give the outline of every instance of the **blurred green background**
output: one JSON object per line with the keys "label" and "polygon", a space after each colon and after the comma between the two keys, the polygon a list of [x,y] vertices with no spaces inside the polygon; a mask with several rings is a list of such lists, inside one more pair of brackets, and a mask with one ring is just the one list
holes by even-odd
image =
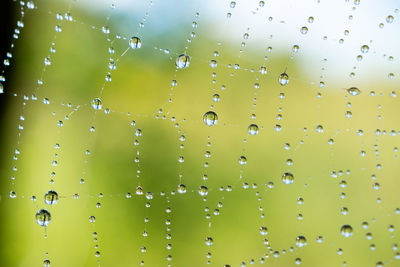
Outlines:
{"label": "blurred green background", "polygon": [[[380,266],[400,266],[400,257],[395,246],[399,241],[399,216],[394,210],[399,207],[398,122],[398,57],[392,62],[386,58],[397,53],[388,46],[384,52],[373,46],[360,64],[356,59],[360,48],[340,46],[336,37],[329,37],[327,41],[315,32],[324,26],[315,21],[306,38],[299,33],[297,24],[279,21],[280,14],[269,14],[268,3],[263,7],[256,1],[231,8],[229,3],[167,1],[163,2],[121,1],[43,1],[35,1],[35,9],[25,9],[24,25],[13,49],[12,65],[6,70],[7,84],[1,97],[3,102],[1,150],[1,183],[0,266],[42,266],[45,259],[49,259],[52,266],[139,266],[141,261],[147,266],[205,266],[209,260],[211,266],[251,264],[273,266],[295,266],[298,257],[302,266]],[[49,210],[53,218],[46,230],[35,222],[35,213],[42,208]],[[186,52],[191,58],[190,67],[176,70],[175,57]],[[218,123],[210,128],[203,123],[203,114],[212,109],[218,114]],[[128,47],[128,38],[138,35],[142,41],[142,47],[120,56]],[[43,196],[50,189],[57,191],[60,198],[56,205],[44,204]],[[262,16],[263,24],[270,15],[277,19],[260,32],[253,17]],[[343,224],[350,224],[354,231],[350,238],[342,237],[340,230]],[[291,80],[285,87],[278,84],[278,76],[286,70]],[[287,185],[281,182],[282,173],[294,173],[294,184]],[[399,43],[391,34],[397,32],[400,25],[394,20],[387,43]],[[249,17],[235,16],[235,12],[246,10],[247,4],[255,13]],[[90,101],[99,96],[103,105],[101,110],[93,110]],[[259,134],[252,136],[246,130],[252,122],[259,126]],[[296,247],[296,238],[301,234],[308,240],[305,247]],[[359,96],[350,96],[345,89],[356,86],[362,91]],[[208,195],[204,198],[197,193],[201,185],[208,186]],[[134,194],[138,185],[154,197]],[[184,195],[176,192],[179,183],[186,184],[187,191]],[[356,12],[357,3],[347,3],[346,12]],[[337,66],[336,59],[349,52],[352,59],[343,56],[343,66]],[[242,167],[237,161],[244,154],[248,163]],[[295,33],[288,42],[284,34],[293,29]],[[262,236],[259,232],[262,226],[268,227],[268,235]],[[108,68],[109,61],[117,62],[115,71]],[[381,37],[377,26],[370,38]],[[44,68],[44,59],[49,56],[52,64]],[[298,54],[291,51],[294,44],[301,46]],[[269,73],[262,75],[258,70],[265,65]],[[204,241],[211,236],[214,244],[208,247]],[[71,12],[73,21],[66,21],[64,14]],[[213,58],[219,62],[215,69],[209,63]],[[213,102],[213,94],[220,94],[220,102]],[[110,71],[112,82],[105,82],[105,76]],[[340,213],[343,206],[349,209],[347,216]],[[110,34],[103,33],[102,26],[110,27]],[[17,15],[21,3],[13,3]],[[323,133],[316,131],[317,124],[323,126]],[[346,111],[352,111],[352,118],[345,118]],[[10,191],[16,191],[17,198],[10,198]],[[387,73],[395,73],[395,79],[388,79]],[[349,72],[356,72],[356,78],[349,78]],[[363,221],[369,223],[367,230],[362,227]],[[237,22],[243,23],[241,28],[234,28]],[[242,38],[245,32],[250,32],[248,39]],[[171,81],[176,80],[178,85],[172,88]],[[346,181],[347,187],[340,187],[341,181]],[[89,222],[89,216],[95,216],[95,222]],[[317,242],[317,236],[323,236],[323,242]],[[227,12],[232,12],[232,18],[227,20]],[[57,20],[57,12],[65,19]],[[142,136],[134,135],[139,128]],[[57,24],[62,32],[54,31]],[[45,97],[51,104],[42,103]],[[322,80],[327,86],[318,86]],[[198,28],[191,27],[194,20]],[[54,46],[55,53],[48,52]]]}

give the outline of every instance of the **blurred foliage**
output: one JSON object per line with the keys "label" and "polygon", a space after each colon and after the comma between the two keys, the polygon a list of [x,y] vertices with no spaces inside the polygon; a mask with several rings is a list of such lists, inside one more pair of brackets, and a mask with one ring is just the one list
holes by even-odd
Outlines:
{"label": "blurred foliage", "polygon": [[[397,154],[392,149],[398,145],[398,137],[374,134],[376,129],[396,130],[399,124],[395,115],[400,110],[396,100],[385,90],[387,80],[376,87],[366,84],[358,97],[348,96],[343,88],[322,88],[308,83],[300,64],[288,54],[272,53],[266,63],[256,48],[244,47],[244,55],[238,57],[239,47],[228,42],[221,45],[207,35],[210,25],[199,29],[188,50],[191,60],[190,68],[175,71],[175,57],[185,51],[185,41],[191,31],[189,18],[174,28],[178,34],[172,38],[165,33],[143,30],[142,49],[128,51],[117,63],[117,69],[112,72],[112,82],[106,84],[101,96],[103,107],[102,111],[94,111],[89,102],[101,92],[110,57],[117,59],[127,48],[127,40],[112,38],[115,55],[107,54],[110,44],[101,30],[106,16],[74,6],[71,12],[78,22],[72,23],[55,21],[55,12],[68,9],[69,2],[40,1],[38,9],[26,13],[25,26],[16,47],[9,91],[18,93],[18,98],[6,93],[7,107],[3,124],[0,210],[2,214],[0,266],[41,266],[47,252],[52,266],[123,266],[138,266],[142,259],[146,266],[167,265],[167,255],[172,255],[171,266],[205,266],[206,252],[211,251],[211,266],[236,265],[254,259],[258,267],[260,258],[264,256],[267,266],[295,266],[295,258],[301,258],[304,266],[338,266],[345,261],[350,266],[375,266],[379,260],[396,267],[392,245],[399,241],[398,234],[387,231],[389,223],[399,227],[399,218],[393,213],[398,204]],[[57,52],[51,55],[51,64],[42,75],[44,83],[36,93],[38,100],[23,101],[22,95],[31,95],[42,72],[44,56],[48,55],[52,39]],[[35,223],[34,215],[39,208],[47,208],[53,216],[44,239],[45,230]],[[206,127],[201,118],[212,104],[219,117],[218,125]],[[57,191],[61,200],[54,206],[45,205],[42,198],[45,192],[51,189]],[[352,224],[355,233],[349,239],[339,235],[342,224]],[[282,87],[276,80],[285,67],[290,77],[289,85]],[[281,175],[287,171],[294,173],[295,181],[290,186],[281,183]],[[152,200],[134,194],[139,184],[154,196]],[[249,136],[246,128],[255,121],[260,128],[259,135]],[[179,172],[188,191],[184,194],[172,193],[180,182]],[[294,243],[298,235],[306,236],[308,245],[298,249]],[[215,50],[219,51],[218,68],[210,68],[209,63]],[[204,200],[197,192],[200,185],[209,187],[208,197]],[[166,239],[167,215],[171,221],[171,240]],[[166,39],[163,49],[170,48],[169,53],[163,53],[155,43]],[[237,163],[240,155],[246,155],[248,162],[243,168]],[[373,189],[372,173],[382,185],[378,191]],[[137,155],[140,159],[140,178],[136,178],[137,164],[133,161]],[[259,75],[258,68],[267,63],[268,74]],[[117,15],[110,20],[111,24],[123,23],[123,18]],[[16,147],[22,151],[17,161],[11,160]],[[269,233],[264,237],[259,234],[260,226],[266,226]],[[223,203],[219,215],[212,215],[219,201]],[[209,249],[204,242],[209,235],[215,243]],[[215,92],[221,95],[221,101],[213,104],[212,97]],[[17,199],[8,198],[10,187],[16,190]],[[22,113],[24,130],[16,131]],[[343,115],[350,108],[354,116],[349,120]],[[351,211],[345,216],[339,212],[344,205]],[[62,23],[62,32],[55,34],[54,26]],[[53,184],[49,184],[51,171],[57,172]],[[370,222],[368,231],[361,228],[362,221]],[[324,125],[323,134],[315,131],[316,125]],[[57,152],[58,167],[50,166]],[[340,180],[347,180],[347,188],[339,187]],[[366,232],[373,232],[373,240],[365,239]],[[379,145],[379,157],[374,154],[374,144]],[[227,64],[239,64],[242,68],[235,70]],[[368,90],[377,90],[377,96],[370,97]],[[142,129],[142,137],[135,136],[135,129]],[[279,133],[273,129],[277,123],[283,127]],[[178,86],[171,89],[172,79],[178,80]],[[305,198],[303,206],[296,203],[299,197]],[[357,129],[364,129],[364,136],[357,136]],[[293,159],[293,166],[286,166],[286,159]],[[372,253],[369,247],[373,243],[378,249]],[[185,163],[177,162],[180,155],[184,155]],[[316,243],[317,236],[323,236],[324,242]],[[88,222],[91,215],[96,217],[96,223]],[[51,100],[49,105],[43,104],[43,97]],[[14,186],[9,182],[12,175],[16,177]],[[171,207],[173,213],[166,215],[166,207]],[[276,119],[277,113],[284,114],[281,121]],[[283,149],[286,142],[292,146],[290,150]],[[366,157],[360,157],[360,150],[366,150]],[[172,250],[166,250],[166,243],[172,243]],[[148,249],[146,253],[139,252],[142,245]],[[204,157],[206,150],[211,152],[211,158]],[[273,251],[279,251],[280,257],[274,258]],[[384,119],[376,120],[377,114],[383,114]],[[29,200],[32,195],[37,197],[36,203]],[[207,181],[202,180],[204,172],[209,176]],[[94,256],[96,250],[101,252],[99,259]],[[182,134],[187,138],[183,143],[179,139]],[[327,144],[330,138],[334,138],[334,145]],[[343,248],[343,256],[337,253],[338,248]],[[243,189],[243,183],[249,183],[249,189]],[[346,192],[346,198],[340,199],[341,192]],[[94,243],[93,231],[99,233]],[[255,96],[258,105],[252,110]],[[59,120],[63,121],[63,127],[56,126]],[[53,149],[56,143],[60,144],[60,150]],[[11,170],[15,164],[18,168],[17,173]],[[127,192],[132,193],[132,198],[125,198]],[[139,140],[139,146],[134,146],[134,139]],[[148,232],[148,237],[141,236],[144,230]],[[315,97],[318,92],[322,92],[322,98]],[[103,111],[110,107],[110,115]],[[340,173],[332,179],[332,172]],[[148,200],[152,207],[144,207]],[[171,92],[172,103],[167,103]],[[96,132],[88,131],[93,125]],[[208,212],[212,219],[205,219]],[[351,100],[351,108],[345,106]]]}

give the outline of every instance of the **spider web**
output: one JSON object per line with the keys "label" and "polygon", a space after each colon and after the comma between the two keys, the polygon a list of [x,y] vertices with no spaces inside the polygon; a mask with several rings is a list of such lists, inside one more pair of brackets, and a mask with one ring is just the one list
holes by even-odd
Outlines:
{"label": "spider web", "polygon": [[3,61],[1,97],[5,105],[3,114],[1,212],[5,215],[1,227],[1,266],[49,266],[243,266],[251,265],[290,266],[398,266],[400,257],[399,243],[398,151],[400,130],[396,115],[399,109],[397,95],[399,70],[398,7],[397,2],[349,1],[336,2],[322,1],[138,1],[42,1],[12,2],[17,17],[11,43]]}

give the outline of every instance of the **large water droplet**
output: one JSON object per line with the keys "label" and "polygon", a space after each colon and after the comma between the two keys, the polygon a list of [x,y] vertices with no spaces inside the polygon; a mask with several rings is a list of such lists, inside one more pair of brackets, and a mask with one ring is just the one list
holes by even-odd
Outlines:
{"label": "large water droplet", "polygon": [[47,227],[49,224],[51,220],[51,216],[50,212],[44,209],[41,209],[36,213],[35,218],[37,223],[41,226]]}
{"label": "large water droplet", "polygon": [[259,73],[263,75],[267,74],[267,70],[265,66],[261,66],[259,72],[261,72]]}
{"label": "large water droplet", "polygon": [[129,41],[129,47],[133,49],[137,49],[141,48],[141,42],[140,38],[136,37],[132,37]]}
{"label": "large water droplet", "polygon": [[93,99],[91,103],[92,107],[96,110],[101,110],[102,108],[102,101],[98,98],[94,98],[96,99]]}
{"label": "large water droplet", "polygon": [[201,196],[206,196],[208,193],[208,188],[205,186],[200,186],[198,192]]}
{"label": "large water droplet", "polygon": [[183,184],[179,184],[178,187],[177,192],[178,190],[178,193],[182,194],[186,193],[186,186]]}
{"label": "large water droplet", "polygon": [[217,124],[218,118],[217,114],[216,113],[212,111],[209,111],[204,114],[203,119],[204,123],[209,126],[213,126],[213,125]]}
{"label": "large water droplet", "polygon": [[282,182],[286,184],[292,184],[294,182],[294,178],[293,174],[289,172],[285,172],[282,176]]}
{"label": "large water droplet", "polygon": [[176,67],[180,69],[186,68],[189,67],[190,61],[190,57],[188,55],[182,54],[180,55],[176,58]]}
{"label": "large water droplet", "polygon": [[44,196],[44,200],[46,204],[51,205],[55,204],[57,203],[59,198],[57,192],[52,190],[51,190],[47,192],[46,193]]}
{"label": "large water droplet", "polygon": [[297,237],[296,240],[296,245],[299,247],[304,247],[307,243],[307,241],[305,237],[301,235]]}
{"label": "large water droplet", "polygon": [[240,156],[238,161],[240,165],[245,165],[247,162],[247,158],[244,156]]}
{"label": "large water droplet", "polygon": [[263,237],[264,236],[268,234],[268,230],[267,227],[263,226],[261,227],[260,228],[260,233]]}
{"label": "large water droplet", "polygon": [[300,30],[301,34],[305,35],[306,34],[308,33],[308,28],[305,26],[303,26]]}
{"label": "large water droplet", "polygon": [[259,130],[258,126],[255,124],[251,124],[250,126],[249,124],[248,131],[250,135],[254,135],[258,134],[258,130]]}
{"label": "large water droplet", "polygon": [[362,53],[367,53],[369,50],[369,46],[368,45],[364,45],[360,47],[362,48],[360,49]]}

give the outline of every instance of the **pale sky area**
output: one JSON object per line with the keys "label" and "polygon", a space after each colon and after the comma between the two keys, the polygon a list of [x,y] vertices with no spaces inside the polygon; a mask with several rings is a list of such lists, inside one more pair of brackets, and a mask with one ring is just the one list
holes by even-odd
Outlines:
{"label": "pale sky area", "polygon": [[[290,55],[292,46],[296,44],[300,46],[299,52],[295,55],[295,59],[303,64],[305,74],[310,77],[308,80],[318,83],[319,75],[324,74],[324,80],[328,85],[332,82],[346,87],[346,83],[357,83],[357,78],[363,81],[372,80],[385,80],[390,72],[395,74],[394,82],[400,77],[396,70],[400,69],[399,58],[400,40],[397,35],[400,31],[399,6],[398,1],[385,1],[385,5],[380,1],[362,0],[357,4],[352,1],[315,0],[295,1],[268,0],[263,7],[259,7],[259,1],[236,1],[235,8],[231,7],[231,1],[222,1],[208,0],[202,1],[200,6],[192,6],[191,1],[176,1],[177,5],[176,12],[164,12],[172,9],[163,1],[154,0],[144,30],[151,29],[152,34],[169,32],[178,26],[189,24],[196,12],[200,13],[198,32],[205,31],[224,44],[228,42],[240,49],[239,45],[243,40],[243,34],[247,32],[250,36],[246,42],[253,47],[257,47],[265,51],[269,46],[273,47],[274,52]],[[137,24],[149,8],[150,1],[122,0],[118,1],[102,1],[100,5],[98,0],[80,1],[80,4],[86,3],[91,10],[105,12],[110,9],[111,3],[115,3],[115,12],[125,18],[121,24],[113,27],[120,27],[121,32],[126,32],[128,24]],[[369,45],[369,53],[360,53],[361,45]],[[304,26],[308,28],[307,34],[301,34],[300,29]],[[349,74],[354,71],[357,76],[349,81]],[[393,20],[390,24],[386,20],[389,15],[393,16]],[[312,23],[308,22],[310,15],[315,19]],[[357,61],[358,54],[363,56],[362,61]],[[227,12],[232,13],[231,18],[227,18]],[[393,57],[392,61],[388,62],[389,55]],[[325,72],[321,73],[321,67],[325,67]],[[340,39],[344,39],[343,43],[339,43]],[[383,27],[378,26],[383,22]],[[324,64],[323,59],[327,60]]]}

